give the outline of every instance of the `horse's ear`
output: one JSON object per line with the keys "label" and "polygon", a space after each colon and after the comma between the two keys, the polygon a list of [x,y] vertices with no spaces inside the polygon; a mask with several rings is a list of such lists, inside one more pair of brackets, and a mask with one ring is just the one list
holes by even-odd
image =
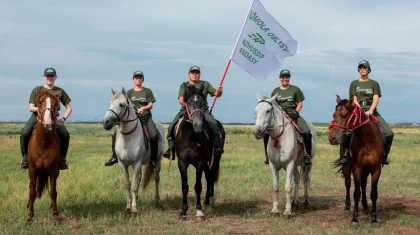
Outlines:
{"label": "horse's ear", "polygon": [[122,89],[121,93],[125,96],[126,96],[126,91],[124,87],[122,87]]}
{"label": "horse's ear", "polygon": [[264,100],[264,96],[260,95],[262,94],[257,93],[257,96],[256,96],[259,103],[261,100]]}
{"label": "horse's ear", "polygon": [[338,105],[341,101],[341,99],[339,95],[336,95],[336,101]]}
{"label": "horse's ear", "polygon": [[115,95],[117,92],[112,88],[111,87],[112,95]]}
{"label": "horse's ear", "polygon": [[277,97],[278,93],[276,93],[276,94],[271,97],[272,98],[270,98],[266,100],[270,102],[270,103],[274,101]]}

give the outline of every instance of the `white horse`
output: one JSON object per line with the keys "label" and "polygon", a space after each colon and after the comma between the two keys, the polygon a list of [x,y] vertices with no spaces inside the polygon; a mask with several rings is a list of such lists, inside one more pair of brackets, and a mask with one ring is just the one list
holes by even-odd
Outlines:
{"label": "white horse", "polygon": [[[297,205],[298,199],[299,184],[303,177],[304,191],[304,204],[308,206],[308,192],[310,184],[310,172],[313,165],[304,165],[303,160],[304,148],[303,143],[299,143],[296,137],[295,128],[279,105],[275,101],[277,95],[267,99],[259,94],[257,94],[258,103],[255,109],[256,120],[254,130],[255,139],[261,139],[266,131],[271,136],[267,145],[267,153],[273,178],[273,204],[272,213],[279,213],[278,207],[279,177],[279,169],[285,169],[286,173],[286,181],[285,185],[286,197],[286,204],[284,213],[284,217],[288,220],[291,216],[291,201],[292,189],[291,184],[292,176],[295,183],[295,188],[293,200],[293,204]],[[316,130],[312,124],[307,122],[312,134],[312,151],[311,155],[313,160],[315,154]],[[302,167],[299,175],[298,166]]]}
{"label": "white horse", "polygon": [[[143,177],[142,185],[145,190],[153,175],[155,183],[155,202],[159,204],[159,192],[160,170],[154,169],[150,163],[151,151],[149,142],[149,147],[147,150],[143,130],[143,126],[138,118],[130,100],[127,96],[123,87],[121,93],[117,93],[112,89],[112,97],[109,102],[109,108],[105,115],[103,126],[107,131],[116,125],[120,125],[115,131],[116,136],[115,143],[115,151],[119,165],[124,175],[124,183],[126,190],[126,195],[127,205],[125,211],[126,215],[137,216],[137,202],[139,185],[142,178],[141,173],[142,169],[142,165],[147,165]],[[164,150],[164,144],[162,137],[158,144],[158,163],[160,164]],[[154,121],[160,134],[163,138],[164,128],[159,121]],[[132,182],[130,182],[128,170],[129,165],[133,167],[134,173]]]}

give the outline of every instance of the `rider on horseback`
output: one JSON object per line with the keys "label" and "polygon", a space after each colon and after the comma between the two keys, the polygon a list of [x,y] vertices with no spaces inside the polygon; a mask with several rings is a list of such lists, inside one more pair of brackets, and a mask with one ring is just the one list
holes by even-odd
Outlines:
{"label": "rider on horseback", "polygon": [[[159,132],[157,130],[156,125],[152,118],[151,108],[153,108],[153,104],[156,100],[151,89],[142,86],[144,79],[144,74],[140,71],[136,71],[133,75],[134,88],[127,91],[127,96],[131,101],[135,110],[137,111],[137,116],[141,121],[141,123],[146,123],[148,131],[150,136],[151,154],[151,164],[155,169],[159,169],[160,167],[157,161]],[[105,164],[105,166],[110,166],[118,162],[118,160],[115,151],[115,131],[112,137],[112,151],[113,153],[110,159]]]}
{"label": "rider on horseback", "polygon": [[[68,169],[66,158],[67,153],[69,145],[70,137],[69,133],[64,125],[64,121],[69,117],[72,111],[72,108],[70,104],[71,100],[67,93],[61,88],[54,86],[54,84],[57,78],[56,70],[53,68],[45,68],[43,77],[45,81],[44,86],[38,86],[33,89],[29,101],[29,110],[32,114],[22,130],[21,131],[20,140],[20,144],[22,156],[21,169],[28,169],[28,164],[27,159],[29,142],[31,138],[32,132],[37,122],[37,116],[38,108],[35,103],[36,101],[36,89],[38,88],[42,91],[48,91],[52,93],[62,90],[58,98],[63,105],[64,105],[66,109],[65,113],[61,116],[57,116],[56,119],[57,119],[56,123],[58,127],[58,133],[60,140],[60,170]],[[61,108],[59,106],[58,110]]]}
{"label": "rider on horseback", "polygon": [[[302,103],[305,98],[303,93],[299,87],[291,85],[289,83],[291,75],[289,70],[284,69],[280,72],[280,76],[281,86],[274,89],[271,95],[271,97],[277,94],[276,101],[279,105],[286,113],[290,119],[294,121],[302,132],[303,141],[305,146],[305,151],[303,159],[305,165],[309,165],[312,164],[310,155],[312,151],[312,135],[306,122],[299,114],[299,112],[302,108]],[[269,135],[265,133],[264,138],[264,146],[266,152]],[[265,163],[268,164],[267,151]]]}
{"label": "rider on horseback", "polygon": [[[350,99],[353,99],[354,103],[360,107],[368,116],[372,115],[378,119],[380,128],[385,138],[384,145],[385,153],[382,160],[382,164],[389,165],[388,155],[390,151],[392,145],[394,134],[390,127],[378,112],[377,107],[381,93],[380,87],[377,81],[370,79],[368,75],[371,71],[371,68],[369,62],[363,59],[358,65],[358,71],[361,76],[359,79],[352,81],[349,91],[349,95]],[[345,165],[349,163],[349,155],[348,150],[350,146],[351,138],[351,131],[345,130],[342,135],[340,150],[341,157],[339,163]]]}
{"label": "rider on horseback", "polygon": [[[181,85],[179,89],[178,100],[182,107],[169,126],[168,131],[167,138],[169,147],[167,151],[164,153],[164,157],[169,159],[172,149],[174,149],[175,141],[172,135],[172,129],[177,121],[182,118],[185,112],[185,108],[186,104],[184,101],[184,85],[190,86],[194,86],[198,88],[204,87],[204,95],[207,99],[207,95],[220,97],[222,94],[222,87],[220,87],[216,90],[209,82],[200,80],[200,68],[197,66],[191,66],[188,73],[189,81],[185,82]],[[213,116],[208,109],[208,105],[206,102],[206,109],[204,114],[205,118],[210,127],[213,136],[214,154],[222,154],[223,150],[221,146],[222,142],[220,136],[220,131],[216,121]],[[172,155],[172,159],[176,158]]]}

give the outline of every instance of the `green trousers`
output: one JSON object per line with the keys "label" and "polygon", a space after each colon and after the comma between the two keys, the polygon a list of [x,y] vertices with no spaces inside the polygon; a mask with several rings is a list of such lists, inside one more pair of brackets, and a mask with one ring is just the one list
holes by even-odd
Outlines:
{"label": "green trousers", "polygon": [[[20,140],[20,145],[22,156],[23,156],[27,155],[29,142],[34,128],[37,122],[37,115],[33,113],[30,117],[21,131]],[[60,140],[60,149],[61,155],[65,158],[67,154],[68,147],[69,145],[70,135],[66,127],[65,127],[63,122],[61,121],[56,120],[56,123],[58,127],[58,133]]]}

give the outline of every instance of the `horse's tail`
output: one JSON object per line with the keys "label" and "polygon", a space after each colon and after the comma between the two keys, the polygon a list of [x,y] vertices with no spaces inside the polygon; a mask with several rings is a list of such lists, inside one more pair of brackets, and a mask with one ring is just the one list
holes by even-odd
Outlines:
{"label": "horse's tail", "polygon": [[41,198],[45,190],[48,186],[48,175],[44,174],[40,174],[37,176],[36,183],[36,189],[37,197],[40,198]]}
{"label": "horse's tail", "polygon": [[303,164],[300,169],[300,187],[304,187],[304,186],[305,181],[308,182],[308,190],[310,187],[310,172],[312,168],[312,165],[307,165]]}
{"label": "horse's tail", "polygon": [[150,164],[148,164],[145,170],[142,178],[142,182],[141,182],[143,190],[147,188],[147,187],[151,181],[153,177],[154,171],[154,169],[152,165]]}
{"label": "horse's tail", "polygon": [[331,163],[334,169],[335,168],[339,168],[336,172],[336,173],[340,173],[340,171],[343,177],[343,171],[342,173],[343,168],[342,164],[340,162],[340,158],[337,159]]}

